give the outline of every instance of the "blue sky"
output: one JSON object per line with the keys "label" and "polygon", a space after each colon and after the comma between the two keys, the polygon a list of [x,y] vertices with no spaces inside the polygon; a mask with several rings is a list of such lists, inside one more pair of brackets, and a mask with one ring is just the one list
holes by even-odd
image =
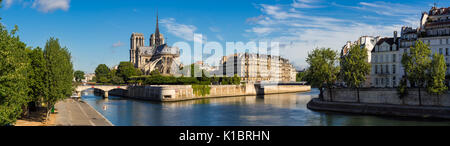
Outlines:
{"label": "blue sky", "polygon": [[317,47],[329,47],[338,51],[348,40],[355,41],[360,35],[392,36],[392,32],[399,29],[403,26],[410,26],[417,27],[422,12],[430,9],[434,2],[440,7],[450,7],[450,1],[426,0],[366,1],[351,0],[339,1],[317,0],[179,0],[37,0],[4,0],[0,9],[1,23],[11,30],[15,24],[19,26],[21,40],[33,47],[44,46],[46,40],[50,37],[59,38],[62,45],[69,48],[73,57],[74,69],[92,72],[98,64],[116,65],[121,61],[129,61],[129,40],[132,32],[144,33],[147,46],[149,37],[155,30],[156,10],[159,10],[160,26],[160,31],[164,34],[169,45],[180,41],[193,42],[193,33],[202,34],[205,41],[216,41],[225,46],[225,41],[280,41],[280,54],[289,59],[296,67],[306,67],[305,58],[308,52]]}

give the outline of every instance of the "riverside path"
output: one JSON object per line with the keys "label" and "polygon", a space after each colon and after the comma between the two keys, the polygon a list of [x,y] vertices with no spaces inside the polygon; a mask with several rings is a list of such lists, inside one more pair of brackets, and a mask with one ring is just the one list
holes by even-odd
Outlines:
{"label": "riverside path", "polygon": [[55,124],[58,126],[113,126],[113,124],[109,121],[93,108],[89,105],[86,103],[74,100],[75,99],[66,99],[66,100],[59,102],[55,105],[55,107],[57,111]]}

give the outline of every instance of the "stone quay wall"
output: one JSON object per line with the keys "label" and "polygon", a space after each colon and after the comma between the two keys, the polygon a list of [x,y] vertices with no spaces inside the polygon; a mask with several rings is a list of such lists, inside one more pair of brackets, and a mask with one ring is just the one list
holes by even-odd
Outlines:
{"label": "stone quay wall", "polygon": [[[408,89],[408,93],[404,98],[400,98],[396,88],[361,88],[359,91],[360,103],[377,104],[400,105],[419,105],[419,93],[418,89]],[[331,90],[331,97],[328,89],[324,90],[324,100],[330,102],[340,102],[357,103],[357,89],[341,88],[335,88]],[[450,95],[448,92],[444,94],[440,95],[432,95],[427,92],[425,88],[421,88],[421,101],[422,105],[427,106],[437,106],[450,107]]]}
{"label": "stone quay wall", "polygon": [[297,92],[301,92],[310,91],[311,87],[308,85],[261,85],[247,84],[245,85],[210,85],[211,89],[209,94],[205,96],[198,96],[194,94],[194,91],[191,85],[162,85],[140,86],[129,86],[127,90],[118,90],[110,91],[109,95],[113,95],[132,98],[147,100],[160,101],[177,101],[208,98],[220,97],[243,96],[251,95],[270,94],[286,93]]}

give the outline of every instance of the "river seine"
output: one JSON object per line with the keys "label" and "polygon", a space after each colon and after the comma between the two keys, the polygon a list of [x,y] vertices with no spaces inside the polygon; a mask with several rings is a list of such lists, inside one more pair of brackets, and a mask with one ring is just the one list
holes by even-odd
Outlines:
{"label": "river seine", "polygon": [[107,99],[97,96],[92,93],[84,92],[81,99],[93,107],[116,126],[376,126],[380,125],[385,126],[419,126],[450,125],[450,121],[416,119],[410,118],[387,117],[346,114],[330,112],[318,112],[307,109],[306,105],[312,98],[316,98],[319,93],[318,89],[314,89],[310,92],[294,93],[285,94],[267,95],[259,97],[255,96],[215,98],[166,103],[154,102],[130,99],[112,96]]}

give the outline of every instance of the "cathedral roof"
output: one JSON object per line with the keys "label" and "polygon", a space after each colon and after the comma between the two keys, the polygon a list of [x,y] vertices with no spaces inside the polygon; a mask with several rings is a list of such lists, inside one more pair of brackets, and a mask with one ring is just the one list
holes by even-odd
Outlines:
{"label": "cathedral roof", "polygon": [[165,44],[158,46],[156,49],[156,54],[159,55],[179,55],[180,53],[180,51],[178,47],[171,47],[166,44]]}
{"label": "cathedral roof", "polygon": [[138,48],[141,55],[147,55],[145,56],[150,55],[154,55],[155,52],[154,47],[148,46],[142,46]]}

